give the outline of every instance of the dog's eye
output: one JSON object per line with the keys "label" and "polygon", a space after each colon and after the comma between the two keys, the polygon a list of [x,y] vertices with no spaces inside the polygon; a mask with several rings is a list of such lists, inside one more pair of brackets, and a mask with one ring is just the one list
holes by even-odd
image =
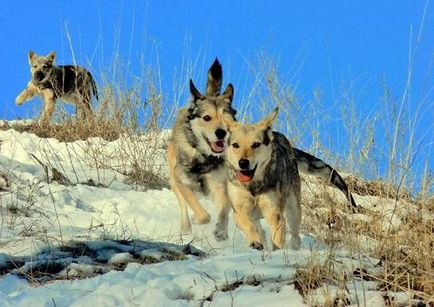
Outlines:
{"label": "dog's eye", "polygon": [[261,144],[258,142],[257,142],[253,143],[254,144],[250,147],[254,148],[258,148]]}
{"label": "dog's eye", "polygon": [[239,144],[238,143],[234,143],[231,145],[235,148],[239,148]]}
{"label": "dog's eye", "polygon": [[38,65],[33,65],[33,69],[34,67],[36,70],[37,66]]}
{"label": "dog's eye", "polygon": [[205,115],[203,118],[203,120],[208,122],[209,120],[210,122],[211,118],[209,115]]}
{"label": "dog's eye", "polygon": [[47,66],[48,65],[44,64],[43,63],[42,68],[46,69],[44,68],[47,68]]}

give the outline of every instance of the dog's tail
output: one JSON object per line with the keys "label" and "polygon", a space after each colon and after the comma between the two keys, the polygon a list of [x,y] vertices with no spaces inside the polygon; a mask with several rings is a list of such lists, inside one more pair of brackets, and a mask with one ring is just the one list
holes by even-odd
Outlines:
{"label": "dog's tail", "polygon": [[316,157],[310,154],[299,149],[293,147],[294,153],[297,161],[299,172],[304,174],[311,175],[321,178],[330,184],[341,190],[344,193],[348,200],[348,204],[352,211],[353,212],[357,212],[358,207],[347,185],[339,173],[329,165],[323,161]]}
{"label": "dog's tail", "polygon": [[97,100],[99,100],[96,84],[96,83],[93,77],[90,72],[87,72],[91,85],[93,94]]}

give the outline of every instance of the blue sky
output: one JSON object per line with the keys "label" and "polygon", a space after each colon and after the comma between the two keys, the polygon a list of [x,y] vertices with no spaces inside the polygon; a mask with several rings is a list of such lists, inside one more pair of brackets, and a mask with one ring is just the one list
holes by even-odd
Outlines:
{"label": "blue sky", "polygon": [[[75,59],[78,64],[88,67],[97,74],[111,66],[116,56],[134,74],[140,75],[140,63],[160,68],[164,93],[172,90],[174,74],[178,73],[178,82],[187,84],[188,78],[193,77],[198,85],[203,88],[205,71],[217,55],[222,63],[224,71],[224,83],[231,82],[235,84],[235,105],[241,106],[249,87],[248,65],[258,65],[258,54],[263,53],[275,60],[280,75],[297,85],[296,92],[302,103],[307,103],[315,90],[320,89],[324,105],[331,108],[331,114],[337,118],[333,125],[324,126],[328,147],[342,148],[346,136],[338,110],[342,85],[353,82],[356,99],[356,112],[362,117],[378,107],[382,93],[381,80],[385,78],[393,96],[398,102],[402,97],[407,79],[410,46],[416,53],[412,70],[411,95],[406,107],[409,114],[420,105],[424,111],[418,123],[418,137],[423,137],[426,143],[433,143],[433,79],[432,71],[434,56],[434,3],[425,1],[187,1],[0,1],[0,45],[0,68],[3,74],[0,119],[33,116],[34,105],[42,103],[37,99],[20,107],[15,106],[14,99],[27,83],[30,75],[27,60],[29,49],[44,54],[56,49],[58,64],[69,64]],[[179,73],[186,62],[192,62],[199,58],[193,75]],[[422,151],[425,157],[431,154],[431,145],[424,145]],[[380,129],[375,132],[380,137],[385,132]],[[430,167],[434,168],[433,158],[429,158]],[[423,31],[419,34],[422,23]]]}

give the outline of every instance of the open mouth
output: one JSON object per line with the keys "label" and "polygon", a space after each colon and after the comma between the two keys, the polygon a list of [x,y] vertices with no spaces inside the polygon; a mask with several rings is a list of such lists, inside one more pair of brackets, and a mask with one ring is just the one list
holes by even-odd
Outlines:
{"label": "open mouth", "polygon": [[250,181],[253,179],[257,166],[257,164],[254,169],[250,170],[238,170],[236,173],[237,178],[240,182],[245,183]]}
{"label": "open mouth", "polygon": [[219,140],[215,142],[211,142],[203,133],[203,136],[206,141],[210,147],[212,151],[212,152],[217,153],[222,153],[225,149],[225,141],[223,140]]}

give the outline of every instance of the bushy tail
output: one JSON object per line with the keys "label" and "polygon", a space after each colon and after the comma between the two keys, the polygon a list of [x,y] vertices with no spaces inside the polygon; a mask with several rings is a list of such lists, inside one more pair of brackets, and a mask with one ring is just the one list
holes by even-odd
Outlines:
{"label": "bushy tail", "polygon": [[358,207],[347,185],[339,173],[329,165],[323,161],[310,154],[299,149],[293,147],[294,152],[297,161],[299,172],[302,173],[315,176],[321,178],[330,184],[341,190],[345,195],[348,199],[349,205],[353,212],[357,212]]}

